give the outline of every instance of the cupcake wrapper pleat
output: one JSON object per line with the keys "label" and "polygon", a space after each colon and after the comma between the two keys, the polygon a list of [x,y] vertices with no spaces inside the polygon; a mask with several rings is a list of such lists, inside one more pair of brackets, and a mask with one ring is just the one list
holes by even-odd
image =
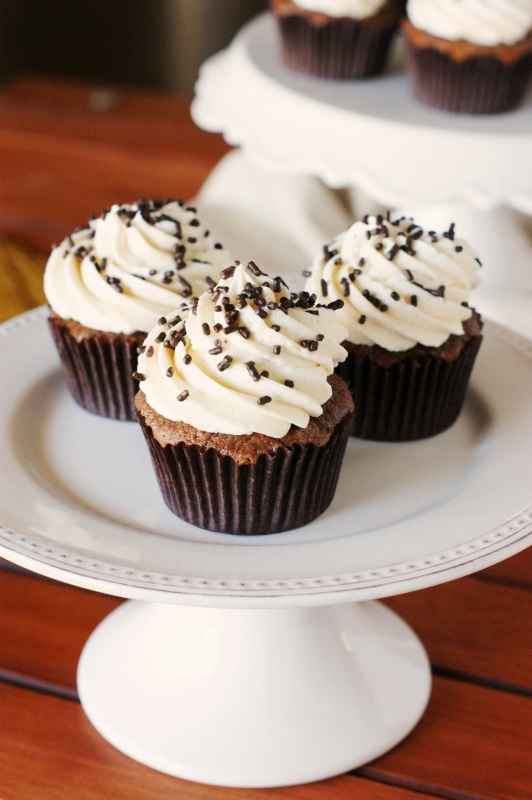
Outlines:
{"label": "cupcake wrapper pleat", "polygon": [[131,376],[137,366],[137,348],[141,342],[143,336],[99,333],[78,340],[69,330],[68,322],[56,317],[52,317],[48,320],[50,330],[59,353],[68,388],[77,403],[91,413],[118,420],[133,421],[137,418],[133,400],[139,385]]}
{"label": "cupcake wrapper pleat", "polygon": [[278,18],[281,34],[283,61],[291,68],[314,76],[333,79],[350,79],[368,77],[382,72],[392,36],[397,27],[396,23],[384,26],[363,26],[352,20],[335,21],[320,27],[312,25],[302,17],[294,15]]}
{"label": "cupcake wrapper pleat", "polygon": [[368,354],[361,355],[351,348],[345,362],[338,365],[336,372],[350,385],[355,405],[355,418],[352,434],[359,438],[382,441],[409,441],[430,437],[447,429],[456,421],[463,406],[468,383],[482,339],[479,335],[466,342],[460,355],[452,362],[432,354],[418,356],[384,367],[374,363]]}
{"label": "cupcake wrapper pleat", "polygon": [[204,529],[240,535],[264,535],[297,528],[310,522],[324,512],[333,499],[353,417],[346,414],[325,446],[295,444],[292,448],[279,447],[274,455],[261,454],[256,463],[239,465],[229,456],[220,456],[212,447],[204,451],[196,445],[180,444],[161,446],[139,412],[138,418],[146,438],[161,491],[165,502],[172,512],[185,521]]}
{"label": "cupcake wrapper pleat", "polygon": [[527,54],[511,64],[505,63],[493,56],[487,56],[471,58],[458,62],[448,55],[432,48],[418,48],[409,45],[409,68],[415,95],[427,104],[455,113],[487,114],[500,113],[516,108],[522,102],[532,68],[532,53]]}

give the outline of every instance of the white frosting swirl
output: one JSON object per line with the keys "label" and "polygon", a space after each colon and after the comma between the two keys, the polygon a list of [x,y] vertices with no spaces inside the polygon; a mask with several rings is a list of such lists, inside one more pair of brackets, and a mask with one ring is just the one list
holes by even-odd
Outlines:
{"label": "white frosting swirl", "polygon": [[480,263],[474,250],[463,240],[454,238],[454,225],[444,234],[424,231],[408,217],[391,222],[381,217],[368,216],[335,238],[327,248],[328,257],[320,256],[315,261],[305,289],[316,294],[321,303],[341,298],[345,304],[337,313],[339,321],[349,329],[347,340],[356,344],[378,345],[390,351],[404,351],[418,344],[438,347],[452,334],[463,334],[463,322],[472,315],[467,305],[471,290],[478,282],[477,271]]}
{"label": "white frosting swirl", "polygon": [[499,44],[511,45],[523,39],[532,28],[532,0],[408,0],[407,9],[407,16],[415,27],[437,37],[449,40],[464,40],[481,46],[495,46]]}
{"label": "white frosting swirl", "polygon": [[[150,331],[144,343],[145,349],[139,357],[138,369],[142,376],[141,387],[150,406],[167,419],[185,422],[202,431],[241,435],[255,432],[278,438],[287,434],[292,424],[305,428],[311,418],[323,414],[322,406],[333,393],[327,379],[348,353],[340,345],[347,335],[346,329],[338,323],[335,311],[322,307],[305,309],[306,302],[300,300],[297,308],[280,278],[270,279],[252,263],[245,268],[240,265],[226,269],[217,288],[203,294],[190,313],[178,311],[176,317]],[[171,333],[183,331],[183,323],[187,332],[180,337]]]}
{"label": "white frosting swirl", "polygon": [[328,16],[340,18],[341,17],[349,17],[355,19],[364,19],[373,16],[378,13],[388,0],[295,0],[296,4],[300,7],[310,11],[322,13]]}
{"label": "white frosting swirl", "polygon": [[160,317],[174,310],[180,297],[197,296],[216,283],[221,269],[229,263],[229,253],[216,243],[198,220],[194,208],[184,206],[179,200],[165,203],[139,201],[132,205],[115,205],[85,227],[75,232],[52,251],[45,270],[44,291],[51,307],[60,317],[76,320],[87,327],[107,332],[129,334],[139,331],[149,331]]}

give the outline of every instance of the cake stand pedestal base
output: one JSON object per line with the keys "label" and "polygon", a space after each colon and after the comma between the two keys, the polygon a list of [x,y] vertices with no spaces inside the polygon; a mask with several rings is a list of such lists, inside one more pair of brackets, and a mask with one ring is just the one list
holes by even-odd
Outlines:
{"label": "cake stand pedestal base", "polygon": [[78,685],[83,708],[96,729],[118,749],[146,765],[175,776],[204,783],[249,788],[297,784],[319,780],[353,769],[389,750],[411,731],[424,711],[431,690],[429,659],[416,635],[397,615],[376,601],[317,607],[266,609],[217,609],[129,601],[109,615],[88,639],[79,664]]}

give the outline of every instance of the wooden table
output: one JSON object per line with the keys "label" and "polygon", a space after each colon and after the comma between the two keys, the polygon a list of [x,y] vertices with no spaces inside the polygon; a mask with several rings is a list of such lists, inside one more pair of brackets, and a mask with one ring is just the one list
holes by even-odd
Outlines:
{"label": "wooden table", "polygon": [[[416,629],[429,652],[435,684],[428,710],[415,731],[390,753],[354,773],[317,784],[273,790],[235,790],[204,786],[171,778],[137,764],[108,745],[89,724],[76,698],[75,675],[77,660],[89,633],[121,600],[55,583],[0,562],[0,799],[11,800],[202,798],[207,800],[280,799],[419,800],[430,796],[462,800],[532,798],[532,549],[474,576],[386,601]],[[104,206],[141,197],[193,196],[213,165],[228,150],[220,138],[197,130],[188,116],[188,100],[120,92],[115,107],[99,112],[96,88],[27,78],[13,83],[0,90],[0,229],[6,236],[0,240],[0,317],[4,319],[42,301],[40,284],[46,248]]]}

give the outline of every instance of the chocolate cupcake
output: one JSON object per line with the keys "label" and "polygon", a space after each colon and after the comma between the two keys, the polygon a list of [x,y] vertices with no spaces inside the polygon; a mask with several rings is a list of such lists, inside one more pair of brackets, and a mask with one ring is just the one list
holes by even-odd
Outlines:
{"label": "chocolate cupcake", "polygon": [[392,37],[397,28],[404,9],[404,0],[297,0],[270,0],[271,7],[277,19],[281,36],[283,60],[291,68],[314,76],[335,79],[351,79],[368,77],[382,72]]}
{"label": "chocolate cupcake", "polygon": [[142,381],[136,400],[137,414],[147,441],[164,500],[175,515],[202,528],[234,534],[262,535],[299,527],[322,513],[332,501],[353,418],[353,404],[349,388],[332,372],[337,364],[347,356],[340,344],[347,330],[337,322],[335,310],[315,307],[312,298],[295,302],[280,278],[270,279],[252,261],[246,268],[238,264],[223,271],[220,284],[202,295],[189,312],[182,311],[156,326],[147,337],[139,357],[137,377]]}
{"label": "chocolate cupcake", "polygon": [[532,4],[521,0],[485,0],[481,3],[476,0],[441,0],[438,4],[428,0],[408,0],[407,17],[402,24],[409,50],[409,69],[416,96],[427,104],[453,112],[476,114],[501,113],[517,107],[522,101],[532,69]]}
{"label": "chocolate cupcake", "polygon": [[454,224],[443,234],[424,230],[408,217],[392,221],[388,218],[368,216],[338,236],[315,261],[306,288],[324,302],[341,298],[345,303],[338,313],[339,320],[349,329],[344,345],[350,355],[336,370],[351,385],[356,411],[353,434],[361,438],[386,441],[408,441],[432,436],[445,430],[455,422],[462,408],[470,375],[482,338],[480,317],[468,305],[471,290],[478,282],[477,273],[480,263],[473,249],[465,241],[455,238]]}
{"label": "chocolate cupcake", "polygon": [[139,385],[131,376],[136,367],[137,349],[157,320],[176,308],[180,301],[201,293],[217,282],[220,270],[229,263],[229,255],[201,225],[194,208],[185,206],[181,201],[140,201],[132,205],[116,205],[78,230],[53,249],[45,270],[44,289],[51,308],[49,326],[60,355],[68,386],[76,402],[90,412],[115,419],[135,420],[134,397]]}

